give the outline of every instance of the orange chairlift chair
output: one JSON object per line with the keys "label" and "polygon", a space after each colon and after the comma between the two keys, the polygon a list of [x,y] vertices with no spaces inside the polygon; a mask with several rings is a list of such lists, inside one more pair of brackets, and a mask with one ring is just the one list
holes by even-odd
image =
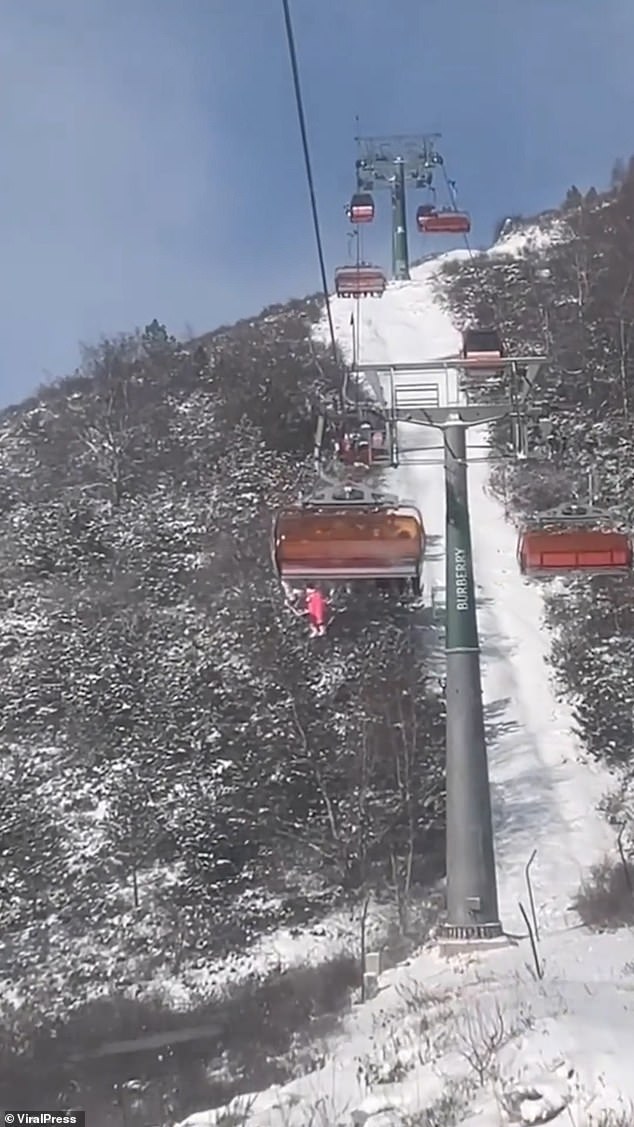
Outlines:
{"label": "orange chairlift chair", "polygon": [[333,585],[357,581],[373,582],[381,586],[392,581],[399,590],[409,587],[414,596],[420,595],[422,566],[425,547],[425,534],[421,514],[414,505],[400,503],[396,496],[380,494],[361,483],[348,484],[334,483],[319,486],[310,496],[279,512],[275,518],[272,533],[272,554],[274,567],[281,581],[290,585],[314,583]]}
{"label": "orange chairlift chair", "polygon": [[554,576],[579,575],[615,575],[629,573],[634,562],[631,535],[617,529],[618,522],[612,514],[584,505],[568,504],[543,512],[527,523],[520,533],[517,550],[517,557],[520,571],[528,577],[544,578]]}

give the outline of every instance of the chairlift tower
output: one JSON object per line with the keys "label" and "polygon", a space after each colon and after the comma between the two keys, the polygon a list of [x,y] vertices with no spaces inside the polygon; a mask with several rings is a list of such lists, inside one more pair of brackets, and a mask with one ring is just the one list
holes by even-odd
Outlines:
{"label": "chairlift tower", "polygon": [[434,170],[444,162],[434,146],[442,134],[395,135],[383,137],[356,137],[359,154],[355,164],[358,192],[371,192],[376,189],[387,189],[391,192],[392,214],[392,266],[394,278],[398,280],[410,280],[410,272],[407,228],[406,193],[408,183],[419,189],[432,187]]}
{"label": "chairlift tower", "polygon": [[[444,464],[446,499],[446,782],[447,794],[446,837],[447,917],[441,936],[441,946],[447,951],[504,941],[499,913],[488,766],[481,685],[480,657],[469,511],[467,429],[507,418],[512,420],[516,442],[521,440],[527,401],[546,358],[511,356],[496,361],[495,389],[491,384],[490,373],[483,377],[464,358],[452,357],[418,364],[360,365],[354,374],[381,389],[381,396],[394,429],[401,422],[436,428],[443,440],[436,447],[415,447],[407,451],[418,464]],[[479,401],[485,387],[493,402]],[[488,447],[484,447],[479,460],[488,460]]]}

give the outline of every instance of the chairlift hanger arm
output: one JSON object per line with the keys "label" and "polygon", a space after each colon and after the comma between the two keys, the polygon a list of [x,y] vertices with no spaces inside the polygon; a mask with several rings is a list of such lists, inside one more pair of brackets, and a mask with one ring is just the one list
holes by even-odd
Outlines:
{"label": "chairlift hanger arm", "polygon": [[539,528],[559,524],[579,525],[606,524],[613,528],[620,523],[618,515],[608,510],[602,510],[586,504],[566,503],[540,512],[523,523],[526,528]]}
{"label": "chairlift hanger arm", "polygon": [[339,506],[392,507],[402,503],[395,494],[383,493],[374,489],[362,482],[343,482],[323,474],[310,494],[300,499],[299,503],[301,507]]}

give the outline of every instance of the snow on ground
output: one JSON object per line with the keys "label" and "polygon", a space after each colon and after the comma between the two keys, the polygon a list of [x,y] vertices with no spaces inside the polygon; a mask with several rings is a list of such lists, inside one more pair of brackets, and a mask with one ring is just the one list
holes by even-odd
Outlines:
{"label": "snow on ground", "polygon": [[[528,968],[529,951],[514,947],[483,959],[460,957],[449,964],[430,950],[382,976],[379,995],[354,1009],[340,1034],[325,1046],[318,1069],[285,1085],[244,1097],[229,1106],[237,1117],[225,1118],[228,1108],[193,1114],[184,1123],[189,1127],[212,1127],[229,1122],[250,1127],[334,1127],[367,1123],[369,1127],[409,1127],[458,1123],[465,1127],[494,1127],[551,1122],[560,1127],[612,1127],[598,1117],[610,1108],[627,1114],[615,1127],[634,1124],[634,1081],[631,1064],[634,1041],[634,951],[631,937],[624,933],[590,939],[586,933],[572,931],[541,943],[540,979]],[[438,1118],[426,1121],[415,1117],[422,1109],[433,1110]],[[454,1121],[439,1114],[443,1104],[458,1113]]]}
{"label": "snow on ground", "polygon": [[557,242],[566,242],[570,237],[570,231],[563,220],[556,220],[543,227],[538,223],[528,225],[510,233],[500,239],[486,252],[488,256],[505,256],[519,257],[527,253],[538,252]]}
{"label": "snow on ground", "polygon": [[482,677],[491,771],[502,911],[505,926],[524,931],[516,903],[525,897],[524,868],[534,848],[538,849],[532,874],[542,928],[567,926],[569,895],[578,888],[584,870],[614,847],[614,834],[597,811],[597,803],[609,787],[609,775],[584,758],[583,749],[573,733],[573,720],[569,704],[557,700],[547,660],[551,643],[543,620],[544,610],[541,589],[521,577],[516,564],[516,530],[505,521],[499,503],[486,493],[488,466],[475,462],[470,469],[473,545],[476,574],[480,592],[479,624],[482,653]]}
{"label": "snow on ground", "polygon": [[[259,981],[274,973],[298,967],[315,966],[344,955],[358,957],[360,938],[360,912],[341,909],[328,915],[321,921],[307,928],[282,927],[260,937],[243,951],[214,960],[204,959],[199,967],[188,967],[176,974],[162,974],[156,993],[167,1004],[176,1009],[185,1010],[200,1002],[201,997],[223,996],[230,990],[250,981]],[[385,906],[375,905],[368,913],[369,944],[376,944],[382,942],[395,914]]]}
{"label": "snow on ground", "polygon": [[[593,936],[568,916],[568,905],[583,873],[615,842],[595,807],[610,778],[587,763],[572,731],[570,708],[557,700],[547,663],[549,643],[541,592],[518,575],[515,560],[515,533],[487,489],[488,465],[475,462],[470,467],[470,493],[482,664],[502,919],[509,932],[524,936],[517,900],[525,900],[524,866],[537,848],[533,877],[540,932],[537,969],[526,938],[497,952],[457,957],[449,963],[430,948],[381,977],[378,996],[354,1008],[340,1033],[323,1047],[321,1067],[285,1086],[243,1097],[224,1120],[227,1109],[198,1113],[183,1121],[190,1127],[207,1127],[226,1122],[262,1127],[341,1127],[346,1124],[388,1127],[459,1123],[464,1127],[498,1127],[549,1122],[564,1127],[633,1127],[634,1107],[634,939],[631,931]],[[434,299],[431,284],[439,262],[427,262],[412,270],[412,282],[391,284],[383,300],[363,302],[360,355],[364,362],[414,362],[457,353],[458,334]],[[394,472],[388,486],[417,501],[423,513],[431,547],[424,584],[444,584],[444,475],[440,465],[406,466]],[[344,350],[349,354],[351,301],[333,301],[335,327]],[[419,427],[407,426],[400,435],[407,446]],[[471,434],[471,445],[483,444],[483,434]],[[424,439],[428,447],[437,443],[431,430]],[[435,1113],[423,1121],[421,1109]]]}

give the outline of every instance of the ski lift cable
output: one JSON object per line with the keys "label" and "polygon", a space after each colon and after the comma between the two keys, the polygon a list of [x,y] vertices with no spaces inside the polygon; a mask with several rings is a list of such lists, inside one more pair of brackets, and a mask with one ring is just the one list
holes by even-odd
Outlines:
{"label": "ski lift cable", "polygon": [[[354,319],[354,353],[356,365],[360,365],[361,323],[361,298],[358,293],[355,298]],[[356,263],[357,275],[359,272],[362,259],[362,233],[358,224],[356,227]],[[359,393],[358,381],[358,372],[355,378],[356,389],[355,396],[358,410]]]}
{"label": "ski lift cable", "polygon": [[[499,300],[498,296],[494,288],[488,286],[483,280],[482,275],[486,269],[484,261],[480,272],[476,264],[476,255],[471,245],[468,234],[464,234],[463,238],[465,246],[468,252],[470,261],[476,281],[484,301],[493,311],[495,323],[499,331],[501,323]],[[457,195],[454,183],[448,178],[445,166],[443,165],[443,172],[450,197],[457,209]],[[530,281],[529,286],[531,291],[537,299],[538,293],[534,281]]]}
{"label": "ski lift cable", "polygon": [[[478,268],[476,264],[476,256],[471,244],[469,236],[465,233],[463,236],[464,243],[469,256],[470,263],[473,270],[477,285],[486,304],[492,308],[496,323],[499,323],[499,311],[497,305],[497,296],[489,290],[483,279],[482,273]],[[449,198],[452,202],[455,209],[457,210],[457,194],[454,181],[453,183],[448,176],[446,168],[443,162],[442,171],[444,177]]]}
{"label": "ski lift cable", "polygon": [[[497,297],[493,292],[493,297],[484,282],[482,275],[476,264],[476,258],[468,234],[464,233],[463,239],[475,277],[476,283],[481,293],[483,298],[493,311],[496,325],[499,321],[499,311],[497,305]],[[457,194],[455,184],[448,175],[444,161],[441,166],[447,192],[454,209],[458,210]],[[442,443],[445,448],[449,449],[446,432],[442,430]],[[431,190],[435,193],[433,186]]]}
{"label": "ski lift cable", "polygon": [[[352,354],[352,370],[356,369],[359,362],[360,330],[360,294],[352,298],[353,306],[349,322],[351,330]],[[358,274],[362,257],[360,249],[360,243],[361,235],[359,225],[356,225],[353,230],[348,236],[349,242],[349,255]],[[347,390],[349,374],[347,372],[344,382],[344,401],[347,397]],[[352,245],[353,239],[356,248],[353,254]]]}
{"label": "ski lift cable", "polygon": [[[494,288],[488,285],[482,275],[486,273],[486,263],[482,260],[482,269],[478,268],[476,257],[468,235],[464,233],[463,237],[465,246],[467,250],[475,279],[485,304],[492,310],[494,325],[500,333],[502,319],[500,315],[500,299]],[[457,209],[457,194],[454,182],[449,179],[444,163],[442,169],[448,192]],[[537,291],[534,281],[529,282],[531,292],[537,297]]]}
{"label": "ski lift cable", "polygon": [[[355,300],[355,353],[357,366],[361,361],[361,297],[358,293]],[[364,262],[364,231],[362,225],[356,224],[356,229],[357,255],[356,260],[357,272],[359,272],[362,260]],[[355,115],[355,123],[357,143],[361,132],[360,125],[360,118],[358,112]],[[357,389],[356,393],[357,409],[359,400],[359,378],[357,373],[356,379]]]}
{"label": "ski lift cable", "polygon": [[[361,298],[358,293],[355,299],[354,324],[354,353],[357,366],[360,362],[361,326]],[[355,228],[356,240],[356,262],[357,274],[359,273],[361,261],[363,260],[363,230],[361,225],[356,224]],[[360,137],[360,121],[358,112],[355,116],[356,137]],[[358,380],[358,373],[355,380],[357,386],[356,392],[357,410],[359,397]]]}
{"label": "ski lift cable", "polygon": [[321,230],[317,205],[314,180],[299,72],[297,54],[290,10],[289,0],[282,0],[288,50],[292,73],[294,92],[304,158],[307,182],[309,190],[312,216],[321,276],[322,289],[326,307],[330,340],[335,364],[339,366],[339,355],[334,327],[325,263]]}

